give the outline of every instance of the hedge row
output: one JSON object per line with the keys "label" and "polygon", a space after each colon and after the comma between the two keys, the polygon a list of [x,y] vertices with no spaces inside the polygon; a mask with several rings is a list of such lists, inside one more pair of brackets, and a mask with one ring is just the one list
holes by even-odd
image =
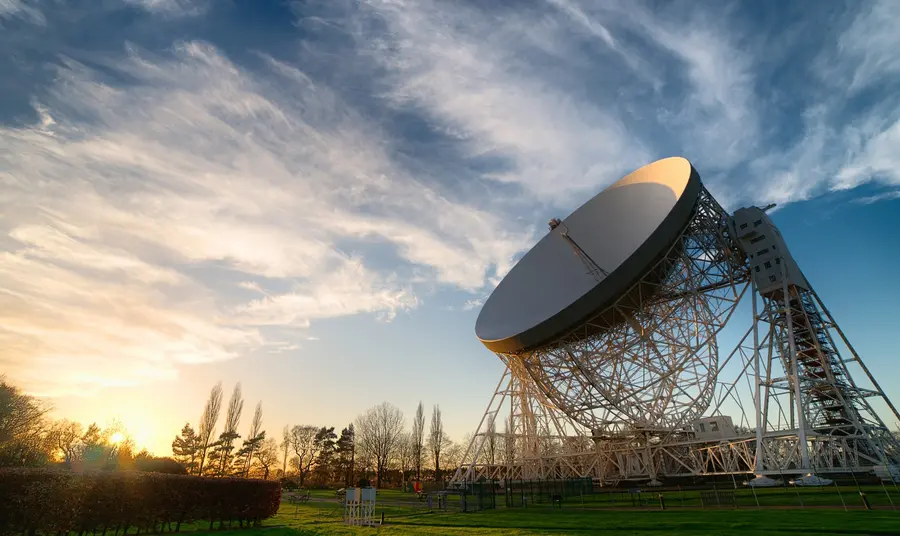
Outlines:
{"label": "hedge row", "polygon": [[210,530],[218,520],[220,528],[224,523],[255,524],[277,513],[281,497],[280,482],[249,479],[212,478],[154,473],[118,472],[75,473],[57,470],[37,469],[0,469],[0,534],[57,535],[72,532],[80,534],[126,534],[129,530],[148,533],[180,530],[182,524],[208,520]]}

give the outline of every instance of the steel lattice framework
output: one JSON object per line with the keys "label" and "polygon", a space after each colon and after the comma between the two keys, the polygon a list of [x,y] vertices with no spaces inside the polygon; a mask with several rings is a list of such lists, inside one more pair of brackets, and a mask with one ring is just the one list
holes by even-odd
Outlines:
{"label": "steel lattice framework", "polygon": [[[753,274],[754,263],[747,244],[759,241],[738,236],[732,219],[705,189],[701,190],[691,219],[675,243],[643,275],[622,298],[552,344],[520,353],[496,354],[508,366],[467,450],[465,461],[450,483],[458,485],[481,479],[511,479],[592,477],[603,483],[715,474],[763,474],[886,470],[900,463],[900,446],[872,405],[877,400],[900,420],[900,416],[803,275],[788,273],[789,253],[779,253],[780,284],[759,289]],[[717,337],[747,293],[752,296],[752,323],[733,351],[720,360]],[[703,438],[693,425],[700,417],[734,415],[734,427],[713,440]],[[858,385],[850,370],[865,378],[867,386]]]}
{"label": "steel lattice framework", "polygon": [[616,437],[637,431],[670,430],[703,414],[710,405],[716,378],[718,353],[715,336],[730,316],[747,281],[745,263],[725,230],[727,214],[704,189],[701,193],[692,222],[665,255],[634,286],[637,292],[628,294],[610,307],[615,313],[605,310],[550,346],[519,354],[504,356],[507,361],[520,361],[529,377],[550,401],[570,417],[599,436]]}

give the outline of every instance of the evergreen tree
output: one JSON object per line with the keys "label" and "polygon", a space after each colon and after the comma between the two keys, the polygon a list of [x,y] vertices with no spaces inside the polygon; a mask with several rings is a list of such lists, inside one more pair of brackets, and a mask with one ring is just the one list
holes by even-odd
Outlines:
{"label": "evergreen tree", "polygon": [[263,431],[252,437],[248,438],[244,440],[241,449],[236,453],[235,460],[235,465],[239,465],[235,472],[240,474],[245,477],[249,476],[249,472],[255,455],[257,455],[262,445],[266,438],[266,433]]}
{"label": "evergreen tree", "polygon": [[246,451],[243,446],[237,458],[244,460],[243,464],[242,473],[246,478],[249,474],[255,452],[259,447],[265,437],[265,433],[262,429],[262,403],[260,400],[256,407],[249,434],[245,443]]}
{"label": "evergreen tree", "polygon": [[[211,447],[213,450],[210,456],[209,467],[213,468],[217,476],[229,476],[232,472],[233,454],[235,441],[241,437],[237,432],[231,431],[223,431],[220,435],[217,441]],[[215,459],[217,465],[213,465],[213,459]]]}
{"label": "evergreen tree", "polygon": [[203,471],[203,474],[209,476],[223,476],[222,466],[225,450],[221,441],[221,439],[208,444],[208,452],[206,462],[206,467]]}
{"label": "evergreen tree", "polygon": [[175,460],[185,467],[188,474],[194,474],[197,470],[199,465],[200,443],[199,438],[189,423],[185,423],[180,436],[176,436],[172,443],[172,450]]}
{"label": "evergreen tree", "polygon": [[355,462],[355,435],[353,423],[343,429],[335,445],[335,452],[337,459],[336,465],[339,471],[338,478],[342,478],[345,486],[350,487],[353,482],[353,470]]}
{"label": "evergreen tree", "polygon": [[332,462],[334,457],[337,436],[334,432],[334,427],[322,427],[316,434],[314,441],[317,453],[316,462],[316,472],[322,483],[326,483],[330,481],[333,468]]}

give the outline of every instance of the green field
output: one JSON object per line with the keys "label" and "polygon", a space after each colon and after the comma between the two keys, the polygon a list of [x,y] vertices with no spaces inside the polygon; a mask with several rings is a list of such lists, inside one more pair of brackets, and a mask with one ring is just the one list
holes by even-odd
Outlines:
{"label": "green field", "polygon": [[[667,510],[661,512],[657,501],[641,507],[632,507],[630,501],[617,501],[615,495],[600,493],[580,499],[568,499],[561,509],[539,504],[524,508],[499,508],[480,512],[460,513],[457,504],[451,503],[446,511],[429,511],[425,503],[418,503],[411,494],[388,490],[378,492],[379,505],[376,509],[378,521],[384,513],[385,525],[372,528],[347,527],[342,523],[341,512],[332,492],[313,492],[313,501],[299,505],[283,503],[277,516],[266,521],[263,528],[241,531],[215,531],[230,536],[295,536],[321,534],[461,534],[465,535],[574,534],[799,534],[900,534],[900,511],[890,507],[890,500],[898,501],[900,493],[889,498],[881,488],[865,489],[875,510],[862,510],[857,488],[841,489],[848,511],[839,502],[832,508],[837,496],[835,488],[812,488],[803,490],[785,489],[758,490],[757,494],[768,507],[744,506],[750,490],[739,490],[739,508],[699,508],[699,492],[683,492],[684,507],[677,492],[666,493]],[[803,500],[804,507],[797,506]]]}

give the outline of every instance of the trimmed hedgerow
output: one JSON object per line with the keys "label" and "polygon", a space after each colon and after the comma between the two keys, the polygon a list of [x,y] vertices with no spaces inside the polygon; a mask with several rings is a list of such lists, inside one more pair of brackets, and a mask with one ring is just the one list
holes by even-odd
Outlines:
{"label": "trimmed hedgerow", "polygon": [[281,497],[280,482],[251,479],[215,478],[140,472],[109,472],[75,473],[58,470],[34,469],[0,469],[0,536],[23,534],[30,536],[70,533],[108,535],[124,534],[129,530],[145,533],[178,531],[184,523],[209,522],[209,528],[226,524],[255,525],[277,512]]}

